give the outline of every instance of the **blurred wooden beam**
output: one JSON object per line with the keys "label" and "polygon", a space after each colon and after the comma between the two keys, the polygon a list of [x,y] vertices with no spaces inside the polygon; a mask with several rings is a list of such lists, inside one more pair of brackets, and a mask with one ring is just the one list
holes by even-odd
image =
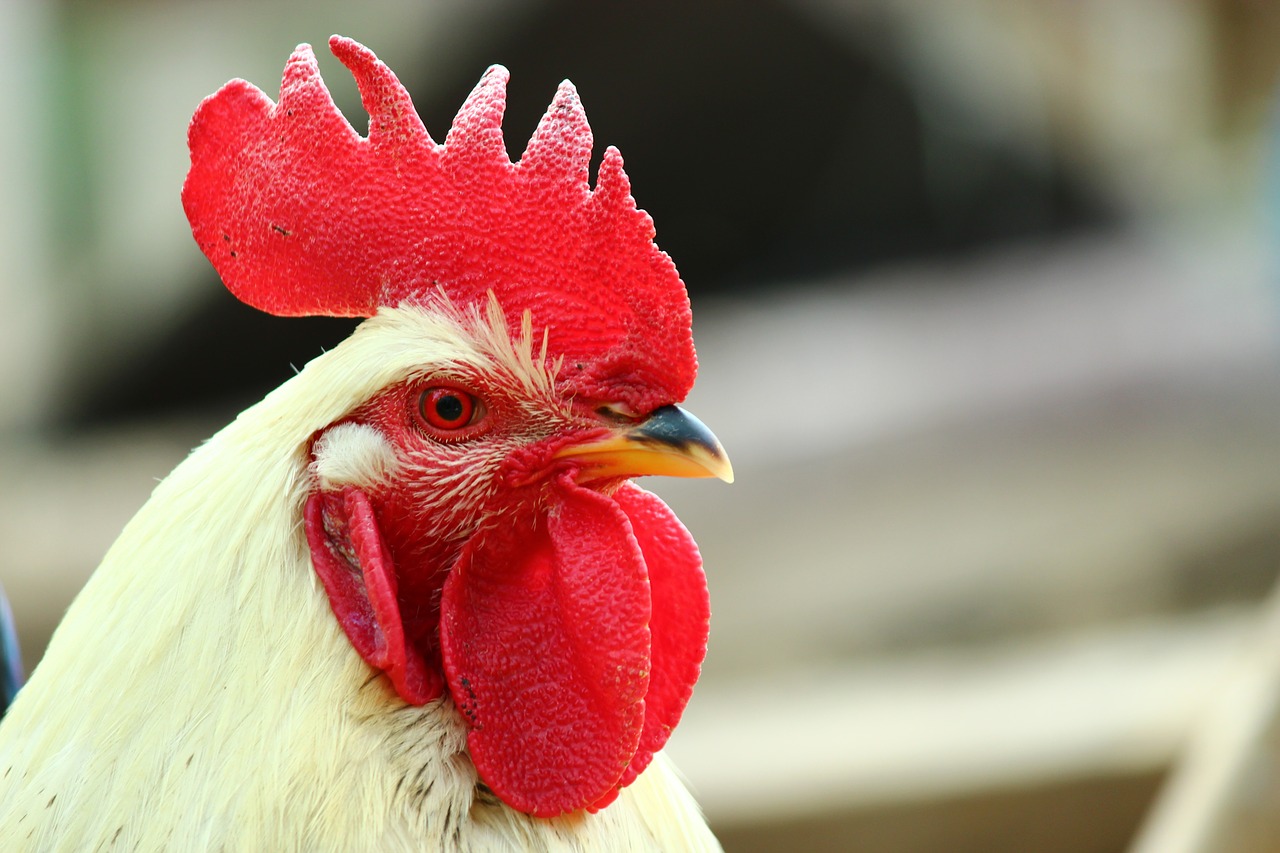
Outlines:
{"label": "blurred wooden beam", "polygon": [[1191,747],[1136,844],[1132,853],[1273,853],[1280,848],[1280,589],[1268,605],[1267,617],[1252,635],[1248,653],[1239,660],[1196,733]]}
{"label": "blurred wooden beam", "polygon": [[[1159,776],[1182,748],[1191,725],[1203,711],[1206,697],[1254,624],[1254,611],[1245,609],[1154,621],[985,648],[938,651],[825,668],[794,666],[767,679],[710,680],[699,688],[669,751],[691,782],[712,823],[744,833],[751,826],[897,810],[909,804],[944,803],[976,797],[1012,797],[1008,792],[1088,782],[1106,788],[1119,780]],[[939,836],[926,849],[988,849],[980,846],[950,846]]]}

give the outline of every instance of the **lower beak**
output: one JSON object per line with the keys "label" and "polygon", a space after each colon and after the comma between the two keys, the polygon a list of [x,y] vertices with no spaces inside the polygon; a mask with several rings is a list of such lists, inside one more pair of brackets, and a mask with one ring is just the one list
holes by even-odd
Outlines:
{"label": "lower beak", "polygon": [[570,459],[582,465],[579,480],[651,475],[686,477],[715,477],[730,483],[734,480],[731,463],[714,434],[693,415],[673,404],[655,410],[646,419],[602,439],[565,447],[555,454],[555,458]]}

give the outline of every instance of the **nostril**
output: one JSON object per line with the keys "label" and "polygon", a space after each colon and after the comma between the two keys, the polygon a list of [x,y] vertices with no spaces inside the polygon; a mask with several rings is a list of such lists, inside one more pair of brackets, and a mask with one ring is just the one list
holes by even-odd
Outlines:
{"label": "nostril", "polygon": [[633,423],[641,419],[641,416],[625,403],[610,403],[599,406],[595,409],[596,414],[607,420],[618,423]]}

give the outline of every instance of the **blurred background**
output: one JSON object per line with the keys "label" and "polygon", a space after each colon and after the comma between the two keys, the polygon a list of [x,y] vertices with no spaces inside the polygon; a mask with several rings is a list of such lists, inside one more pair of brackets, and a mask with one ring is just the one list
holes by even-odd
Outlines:
{"label": "blurred background", "polygon": [[706,673],[671,748],[729,851],[1123,851],[1233,662],[1247,646],[1280,564],[1280,300],[1275,133],[1280,5],[1246,0],[726,0],[593,3],[588,0],[393,0],[342,2],[4,0],[0,8],[0,387],[0,568],[32,667],[66,604],[150,490],[191,448],[352,328],[348,320],[274,320],[234,301],[192,242],[180,205],[187,121],[199,100],[236,75],[275,95],[284,61],[298,41],[316,44],[327,83],[357,129],[367,122],[348,74],[322,47],[333,31],[364,41],[400,75],[437,140],[488,63],[512,69],[506,143],[516,157],[562,78],[577,83],[598,141],[621,148],[637,194],[690,287],[702,372],[689,406],[718,432],[735,461],[737,484],[654,482],[702,544],[715,612]]}

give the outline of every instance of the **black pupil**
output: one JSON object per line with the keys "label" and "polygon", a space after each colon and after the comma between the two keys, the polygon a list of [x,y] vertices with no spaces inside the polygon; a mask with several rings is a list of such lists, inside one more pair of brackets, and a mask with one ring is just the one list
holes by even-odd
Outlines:
{"label": "black pupil", "polygon": [[458,396],[452,395],[446,395],[438,398],[435,403],[435,410],[437,415],[443,420],[447,422],[452,422],[460,419],[464,413],[464,403]]}

